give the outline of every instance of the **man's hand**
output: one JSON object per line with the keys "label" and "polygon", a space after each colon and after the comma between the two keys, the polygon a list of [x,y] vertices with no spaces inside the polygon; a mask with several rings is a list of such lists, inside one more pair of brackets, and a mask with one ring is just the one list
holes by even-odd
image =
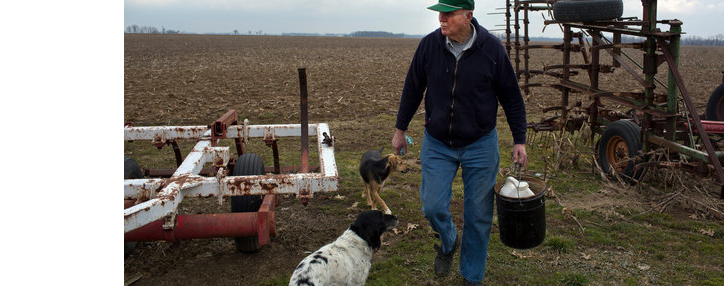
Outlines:
{"label": "man's hand", "polygon": [[513,150],[513,159],[514,163],[518,163],[524,167],[526,167],[527,163],[527,156],[525,146],[525,144],[515,144]]}
{"label": "man's hand", "polygon": [[394,136],[392,140],[392,145],[395,151],[396,156],[397,155],[402,155],[399,150],[403,150],[404,154],[407,154],[407,141],[405,135],[405,131],[398,129],[396,129]]}

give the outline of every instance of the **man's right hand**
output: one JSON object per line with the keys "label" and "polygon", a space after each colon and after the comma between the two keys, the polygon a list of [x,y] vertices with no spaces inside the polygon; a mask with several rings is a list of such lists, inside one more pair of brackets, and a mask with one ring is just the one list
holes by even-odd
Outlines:
{"label": "man's right hand", "polygon": [[[407,142],[405,134],[405,131],[398,129],[396,129],[395,133],[392,140],[392,145],[395,151],[396,156],[397,155],[401,155],[408,154],[407,153]],[[401,149],[404,152],[401,154],[400,152]]]}

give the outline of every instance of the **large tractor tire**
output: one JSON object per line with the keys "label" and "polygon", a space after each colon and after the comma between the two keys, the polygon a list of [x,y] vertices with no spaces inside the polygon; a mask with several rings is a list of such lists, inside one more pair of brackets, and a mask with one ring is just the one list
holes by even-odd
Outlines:
{"label": "large tractor tire", "polygon": [[598,143],[598,157],[601,167],[605,173],[610,174],[614,171],[618,174],[623,174],[625,179],[630,183],[636,182],[630,179],[640,179],[644,170],[635,171],[636,158],[642,147],[639,135],[640,133],[640,127],[635,123],[629,120],[619,120],[612,123],[606,127]]}
{"label": "large tractor tire", "polygon": [[[255,154],[248,153],[240,156],[237,160],[232,172],[232,176],[259,175],[264,175],[264,165],[261,157]],[[231,196],[231,212],[257,212],[259,209],[263,200],[263,196],[259,195],[249,195],[245,196]],[[260,247],[257,236],[253,236],[249,237],[235,237],[235,245],[238,252],[254,252],[260,249]]]}
{"label": "large tractor tire", "polygon": [[706,108],[706,112],[705,114],[706,120],[719,121],[724,121],[724,83],[723,83],[717,87],[711,95],[708,101]]}
{"label": "large tractor tire", "polygon": [[623,0],[561,0],[563,1],[558,1],[553,4],[553,11],[555,20],[567,22],[583,22],[609,20],[620,18],[623,13]]}
{"label": "large tractor tire", "polygon": [[[124,156],[124,179],[139,179],[144,178],[143,172],[139,166],[136,161],[131,158]],[[134,249],[138,242],[133,241],[131,242],[124,242],[124,256],[126,256]]]}

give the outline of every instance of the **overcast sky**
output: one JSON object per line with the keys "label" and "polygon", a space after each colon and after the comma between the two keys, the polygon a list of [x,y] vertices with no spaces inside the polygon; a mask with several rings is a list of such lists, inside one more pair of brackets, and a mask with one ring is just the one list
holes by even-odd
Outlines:
{"label": "overcast sky", "polygon": [[[262,32],[266,34],[297,33],[350,33],[356,31],[385,31],[394,33],[417,34],[426,34],[438,27],[437,13],[426,9],[438,0],[235,0],[124,0],[124,28],[129,25],[150,26],[193,33],[229,33],[237,29],[242,34]],[[683,29],[687,34],[706,37],[724,33],[724,27],[719,19],[724,13],[724,0],[659,0],[658,5],[658,19],[678,19],[684,22]],[[488,29],[504,28],[494,26],[504,23],[504,15],[488,15],[505,5],[505,0],[476,2],[475,17]],[[531,12],[530,34],[556,37],[560,36],[560,29],[555,26],[548,26],[543,34],[543,18],[540,12]],[[624,17],[642,17],[642,8],[641,1],[633,0],[624,0]],[[658,25],[663,30],[668,30],[668,25]]]}

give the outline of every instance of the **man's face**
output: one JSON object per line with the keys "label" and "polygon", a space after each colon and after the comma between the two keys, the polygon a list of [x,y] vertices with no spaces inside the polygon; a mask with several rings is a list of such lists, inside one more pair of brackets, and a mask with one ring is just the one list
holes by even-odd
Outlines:
{"label": "man's face", "polygon": [[439,19],[441,30],[443,35],[453,38],[457,38],[458,35],[462,34],[464,30],[469,24],[470,20],[468,17],[472,18],[472,11],[460,10],[450,12],[439,12]]}

